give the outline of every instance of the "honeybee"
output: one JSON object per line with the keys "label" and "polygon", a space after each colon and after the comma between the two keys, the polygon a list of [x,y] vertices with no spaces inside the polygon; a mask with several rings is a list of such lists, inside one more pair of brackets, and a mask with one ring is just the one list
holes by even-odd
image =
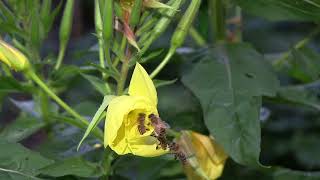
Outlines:
{"label": "honeybee", "polygon": [[163,150],[166,150],[168,146],[167,140],[166,136],[165,129],[162,129],[162,130],[158,136],[157,135],[158,142],[159,140],[159,145],[157,147],[158,150],[159,146],[160,146]]}
{"label": "honeybee", "polygon": [[171,142],[169,145],[169,147],[170,151],[174,154],[175,158],[175,159],[179,159],[183,164],[186,164],[187,160],[186,156],[185,155],[180,149],[178,144],[174,142]]}
{"label": "honeybee", "polygon": [[138,130],[141,135],[142,135],[148,130],[145,125],[145,116],[147,116],[143,113],[139,113],[138,117],[137,121],[138,119]]}
{"label": "honeybee", "polygon": [[165,129],[171,128],[170,127],[166,122],[162,121],[160,117],[158,117],[154,114],[151,114],[147,117],[151,120],[151,124],[154,128],[154,131],[156,135],[156,136],[160,136],[161,133],[165,134]]}

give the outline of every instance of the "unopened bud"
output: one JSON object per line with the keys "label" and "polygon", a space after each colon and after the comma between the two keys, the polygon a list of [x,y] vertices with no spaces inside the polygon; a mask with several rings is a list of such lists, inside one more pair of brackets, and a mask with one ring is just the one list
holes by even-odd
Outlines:
{"label": "unopened bud", "polygon": [[186,174],[189,179],[215,179],[221,176],[227,156],[222,148],[211,138],[207,136],[197,133],[190,131],[183,131],[181,136],[178,142],[183,152],[187,158],[187,164],[184,168]]}
{"label": "unopened bud", "polygon": [[7,65],[12,69],[16,71],[22,71],[27,69],[31,66],[30,65],[27,58],[18,50],[5,42],[1,40],[0,41],[0,61],[4,62]]}
{"label": "unopened bud", "polygon": [[144,0],[143,4],[145,7],[152,8],[165,8],[170,9],[177,10],[175,9],[174,8],[170,6],[160,2],[156,0]]}

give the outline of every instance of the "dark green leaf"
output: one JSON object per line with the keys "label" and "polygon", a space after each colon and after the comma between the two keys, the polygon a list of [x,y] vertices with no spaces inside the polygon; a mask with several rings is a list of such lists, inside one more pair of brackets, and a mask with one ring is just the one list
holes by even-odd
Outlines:
{"label": "dark green leaf", "polygon": [[157,89],[159,102],[158,109],[161,117],[164,121],[168,122],[173,129],[191,129],[198,132],[205,132],[206,128],[204,124],[201,107],[197,99],[193,96],[191,92],[180,83],[176,83],[176,84],[168,86],[161,87]]}
{"label": "dark green leaf", "polygon": [[59,177],[69,175],[73,175],[81,177],[98,177],[104,174],[104,172],[102,168],[96,163],[92,163],[83,159],[84,158],[78,157],[74,157],[76,158],[71,158],[60,161],[45,167],[39,170],[40,175],[41,174],[46,175],[54,177]]}
{"label": "dark green leaf", "polygon": [[0,132],[0,138],[5,139],[9,142],[17,142],[22,140],[28,137],[39,130],[45,126],[45,124],[42,120],[40,123],[37,119],[29,117],[19,117],[13,122],[7,126],[6,125],[5,129]]}
{"label": "dark green leaf", "polygon": [[90,133],[99,123],[101,120],[101,118],[100,118],[103,113],[109,104],[110,102],[114,97],[115,96],[104,96],[103,102],[102,103],[92,119],[84,135],[79,143],[78,147],[77,148],[78,150],[84,140]]}
{"label": "dark green leaf", "polygon": [[319,180],[320,178],[320,172],[310,172],[296,171],[288,169],[283,168],[279,168],[274,172],[273,177],[274,180]]}
{"label": "dark green leaf", "polygon": [[205,122],[210,132],[224,148],[231,157],[237,162],[242,164],[256,166],[259,164],[260,143],[260,128],[259,115],[261,103],[261,95],[274,96],[279,85],[277,78],[273,73],[268,63],[264,61],[263,57],[259,54],[247,44],[231,44],[215,48],[204,57],[201,61],[197,63],[191,71],[183,76],[182,81],[195,95],[200,101],[203,111]]}
{"label": "dark green leaf", "polygon": [[[9,169],[15,171],[26,174],[27,175],[34,176],[38,174],[37,171],[39,169],[49,165],[53,163],[53,161],[42,156],[38,153],[31,151],[27,149],[21,145],[16,143],[11,143],[6,141],[2,139],[0,139],[0,167],[5,169]],[[4,173],[9,175],[9,172]],[[1,174],[3,173],[2,171]]]}
{"label": "dark green leaf", "polygon": [[235,2],[246,12],[250,13],[254,15],[259,16],[266,18],[270,20],[288,20],[309,21],[318,21],[320,17],[320,0],[263,0],[254,0],[256,1],[248,0],[232,0]]}
{"label": "dark green leaf", "polygon": [[320,56],[318,53],[309,48],[305,47],[304,48],[297,50],[293,50],[291,56],[288,60],[290,64],[289,69],[289,74],[293,77],[303,82],[309,82],[314,81],[319,79],[320,75],[320,61],[319,63]]}
{"label": "dark green leaf", "polygon": [[101,93],[103,96],[106,95],[111,94],[111,90],[108,84],[99,78],[95,77],[97,76],[87,75],[82,73],[81,75],[93,85],[97,91]]}
{"label": "dark green leaf", "polygon": [[286,100],[290,102],[301,104],[308,106],[309,106],[318,110],[320,110],[320,101],[318,97],[319,93],[320,82],[318,81],[309,84],[294,86],[283,87],[279,89],[278,94],[279,97]]}

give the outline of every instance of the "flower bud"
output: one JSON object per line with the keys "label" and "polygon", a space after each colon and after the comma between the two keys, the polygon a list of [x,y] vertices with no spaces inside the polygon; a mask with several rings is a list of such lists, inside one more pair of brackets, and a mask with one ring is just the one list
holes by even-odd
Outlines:
{"label": "flower bud", "polygon": [[188,179],[216,179],[221,176],[227,156],[224,151],[213,139],[209,137],[195,132],[189,131],[183,131],[181,136],[178,142],[183,152],[187,158],[187,164],[183,167]]}
{"label": "flower bud", "polygon": [[170,6],[160,2],[157,0],[144,0],[144,3],[143,4],[145,7],[158,9],[159,8],[164,8],[176,10],[174,8]]}
{"label": "flower bud", "polygon": [[13,69],[16,71],[22,71],[27,69],[31,66],[30,65],[27,58],[18,50],[11,46],[5,42],[1,40],[0,41],[0,61],[4,62],[5,64],[9,66],[9,68]]}

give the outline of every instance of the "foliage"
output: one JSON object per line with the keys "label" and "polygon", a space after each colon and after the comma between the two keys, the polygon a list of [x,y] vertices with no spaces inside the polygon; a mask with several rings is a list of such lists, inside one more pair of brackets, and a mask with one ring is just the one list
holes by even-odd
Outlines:
{"label": "foliage", "polygon": [[[195,177],[209,180],[210,175],[220,176],[220,172],[214,172],[215,162],[205,158],[206,154],[219,158],[215,146],[219,146],[230,157],[218,166],[224,171],[219,179],[270,179],[281,180],[298,179],[313,180],[320,179],[320,115],[319,83],[320,72],[318,35],[320,31],[320,0],[165,0],[161,2],[154,0],[97,0],[93,1],[11,0],[0,1],[0,108],[0,179],[191,179]],[[169,148],[167,154],[153,158],[140,157],[129,154],[120,155],[103,145],[106,114],[110,102],[118,97],[130,94],[129,82],[136,63],[140,63],[143,76],[133,80],[137,86],[135,94],[145,94],[142,81],[153,79],[147,83],[149,89],[158,88],[149,95],[151,99],[158,98],[157,110],[161,119],[171,125],[167,132],[167,140],[179,144],[177,152]],[[184,141],[184,131],[205,139],[208,144],[198,141],[190,142]],[[186,164],[174,159],[181,154],[186,154]],[[117,109],[132,108],[127,104]],[[192,149],[194,154],[188,154],[185,149]],[[150,77],[144,72],[143,67],[150,73]],[[77,16],[81,10],[85,17]],[[208,149],[210,142],[216,144]],[[201,166],[196,166],[194,162],[199,162]],[[124,135],[115,131],[120,136]]]}

